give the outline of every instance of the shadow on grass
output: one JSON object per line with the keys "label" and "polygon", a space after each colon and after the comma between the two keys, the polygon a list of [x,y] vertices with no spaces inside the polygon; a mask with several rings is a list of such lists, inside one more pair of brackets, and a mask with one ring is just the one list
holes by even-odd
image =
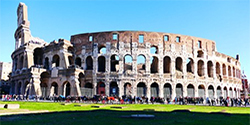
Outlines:
{"label": "shadow on grass", "polygon": [[[175,124],[173,125],[180,124],[203,124],[201,125],[212,124],[214,125],[219,124],[219,125],[223,124],[232,125],[230,124],[239,125],[246,125],[250,124],[250,114],[234,114],[219,112],[206,113],[196,112],[191,112],[188,110],[176,110],[169,112],[152,111],[148,110],[142,111],[120,111],[108,110],[96,109],[98,110],[84,111],[73,111],[53,112],[33,114],[15,115],[5,116],[1,116],[1,125],[9,124],[7,125],[16,124],[84,124],[89,125],[96,124],[100,125],[101,124],[117,124],[121,125],[126,124],[143,124],[141,125],[156,124],[160,125],[163,124]],[[130,115],[136,115],[139,114],[152,115],[156,116],[152,118],[131,118]],[[123,117],[128,116],[130,117]]]}

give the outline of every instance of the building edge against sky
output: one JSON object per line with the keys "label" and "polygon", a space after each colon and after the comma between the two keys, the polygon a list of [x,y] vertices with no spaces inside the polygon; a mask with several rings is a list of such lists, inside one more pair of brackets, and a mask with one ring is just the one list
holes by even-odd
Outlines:
{"label": "building edge against sky", "polygon": [[[168,97],[173,98],[177,96],[206,97],[217,98],[221,96],[226,97],[240,97],[241,83],[241,69],[239,60],[216,51],[216,45],[214,41],[206,39],[177,34],[153,32],[135,31],[116,31],[89,33],[73,35],[70,41],[59,39],[48,44],[41,39],[33,37],[30,32],[27,11],[27,7],[24,3],[20,3],[17,10],[18,20],[18,27],[15,33],[16,44],[15,45],[15,50],[12,54],[13,63],[13,67],[10,80],[11,82],[11,94],[36,95],[45,97],[55,95],[75,95],[79,96],[84,95],[92,96],[96,94],[102,95],[113,96],[131,95],[132,96],[150,96]],[[138,63],[137,57],[145,58],[143,63]],[[125,60],[130,57],[131,62]],[[151,52],[152,47],[155,51]],[[102,52],[103,48],[106,52]]]}

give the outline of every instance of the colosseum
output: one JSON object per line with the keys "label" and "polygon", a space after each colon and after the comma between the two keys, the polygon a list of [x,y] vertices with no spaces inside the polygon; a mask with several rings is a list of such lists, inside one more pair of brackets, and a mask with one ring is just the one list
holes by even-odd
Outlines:
{"label": "colosseum", "polygon": [[18,22],[18,26],[14,35],[16,40],[15,49],[11,56],[13,60],[13,69],[10,75],[11,86],[11,93],[21,95],[36,95],[42,97],[57,95],[94,96],[92,95],[115,96],[121,97],[123,95],[154,97],[174,98],[179,96],[186,97],[209,97],[213,98],[224,97],[239,97],[242,84],[240,76],[241,69],[238,55],[234,58],[217,51],[215,41],[191,36],[177,34],[157,32],[133,31],[114,31],[87,33],[72,35],[70,41],[63,39],[47,43],[42,40],[31,35],[27,13],[27,7],[24,3],[20,3],[17,10]]}

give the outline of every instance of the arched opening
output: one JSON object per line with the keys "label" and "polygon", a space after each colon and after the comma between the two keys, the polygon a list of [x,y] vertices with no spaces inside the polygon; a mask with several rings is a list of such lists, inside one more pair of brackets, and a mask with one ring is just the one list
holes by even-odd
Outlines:
{"label": "arched opening", "polygon": [[50,91],[51,95],[58,95],[58,84],[55,82],[54,81],[51,85],[51,90]]}
{"label": "arched opening", "polygon": [[93,97],[94,93],[93,92],[93,84],[89,82],[88,82],[82,87],[81,88],[81,92],[82,96],[91,97]]}
{"label": "arched opening", "polygon": [[132,56],[128,55],[127,54],[124,58],[124,71],[128,71],[128,70],[132,71]]}
{"label": "arched opening", "polygon": [[178,57],[177,57],[175,62],[176,70],[182,72],[182,61],[183,63],[182,58]]}
{"label": "arched opening", "polygon": [[197,51],[197,57],[203,58],[204,56],[204,52],[202,50],[198,50],[200,51]]}
{"label": "arched opening", "polygon": [[112,55],[111,58],[110,66],[111,70],[111,72],[115,72],[119,70],[119,56],[115,55]]}
{"label": "arched opening", "polygon": [[46,98],[48,96],[47,93],[47,89],[48,91],[47,87],[48,87],[46,83],[40,83],[41,93],[42,91],[41,96],[42,98]]}
{"label": "arched opening", "polygon": [[197,66],[198,64],[198,71],[197,71],[199,76],[204,76],[204,62],[201,60],[199,60]]}
{"label": "arched opening", "polygon": [[71,86],[69,82],[65,82],[63,85],[63,88],[64,92],[63,92],[65,97],[69,96],[71,91],[69,90],[71,90]]}
{"label": "arched opening", "polygon": [[145,68],[146,64],[146,59],[144,55],[141,55],[137,56],[137,72],[142,74],[145,73],[146,67]]}
{"label": "arched opening", "polygon": [[98,48],[98,53],[102,54],[106,54],[106,46],[104,45],[100,45]]}
{"label": "arched opening", "polygon": [[73,58],[72,56],[68,56],[69,65],[73,65],[73,61],[74,63]]}
{"label": "arched opening", "polygon": [[229,97],[227,96],[228,94],[227,87],[224,87],[224,96],[223,94],[224,98],[225,98]]}
{"label": "arched opening", "polygon": [[150,60],[151,62],[151,69],[150,67],[151,73],[158,73],[158,58],[154,56],[153,57],[152,56]]}
{"label": "arched opening", "polygon": [[170,73],[171,69],[171,58],[169,56],[165,56],[163,60],[163,69],[164,73]]}
{"label": "arched opening", "polygon": [[98,72],[105,72],[106,67],[106,63],[105,58],[104,56],[99,56],[98,59]]}
{"label": "arched opening", "polygon": [[233,67],[233,77],[235,77],[235,67]]}
{"label": "arched opening", "polygon": [[191,84],[190,83],[187,87],[187,96],[190,97],[195,97],[195,90],[193,85]]}
{"label": "arched opening", "polygon": [[86,70],[93,70],[93,60],[91,56],[88,56],[86,59]]}
{"label": "arched opening", "polygon": [[199,85],[198,88],[198,96],[201,97],[205,98],[205,86],[203,85]]}
{"label": "arched opening", "polygon": [[217,97],[220,98],[222,97],[222,91],[220,86],[218,86],[217,89]]}
{"label": "arched opening", "polygon": [[176,86],[176,97],[183,97],[183,88],[182,84],[178,83]]}
{"label": "arched opening", "polygon": [[192,58],[188,58],[186,63],[186,67],[187,71],[188,72],[193,74],[194,72],[194,62]]}
{"label": "arched opening", "polygon": [[129,83],[125,83],[124,86],[124,95],[129,96],[133,95],[132,94],[132,85]]}
{"label": "arched opening", "polygon": [[45,69],[49,69],[49,58],[47,57],[46,56],[44,65]]}
{"label": "arched opening", "polygon": [[214,88],[211,84],[208,88],[208,97],[212,99],[214,98]]}
{"label": "arched opening", "polygon": [[75,60],[75,64],[80,67],[81,67],[81,58],[79,57],[78,56]]}
{"label": "arched opening", "polygon": [[229,97],[232,98],[233,98],[233,91],[231,87],[229,89]]}
{"label": "arched opening", "polygon": [[229,77],[232,76],[231,72],[231,68],[232,67],[228,66],[228,75]]}
{"label": "arched opening", "polygon": [[213,65],[212,61],[208,61],[207,65],[207,69],[208,77],[213,77]]}
{"label": "arched opening", "polygon": [[223,69],[223,75],[226,76],[226,65],[224,63],[222,67]]}
{"label": "arched opening", "polygon": [[40,76],[40,88],[42,93],[41,94],[43,98],[47,98],[45,97],[50,96],[48,95],[47,94],[49,90],[47,83],[49,83],[50,74],[47,72],[43,72]]}
{"label": "arched opening", "polygon": [[149,93],[151,93],[151,97],[158,97],[159,95],[159,85],[155,82],[151,84],[150,89],[151,92]]}
{"label": "arched opening", "polygon": [[164,98],[171,98],[172,94],[172,88],[170,83],[166,83],[164,86]]}
{"label": "arched opening", "polygon": [[43,53],[44,53],[42,48],[38,48],[34,49],[34,51],[33,55],[34,65],[42,65],[43,63]]}
{"label": "arched opening", "polygon": [[157,54],[158,52],[158,47],[156,46],[151,46],[150,51],[151,54]]}
{"label": "arched opening", "polygon": [[53,64],[57,67],[59,67],[60,63],[60,57],[58,55],[54,55],[53,57],[52,64]]}
{"label": "arched opening", "polygon": [[74,49],[71,45],[69,48],[68,46],[68,52],[72,54],[74,54]]}
{"label": "arched opening", "polygon": [[103,96],[105,96],[105,83],[100,81],[99,83],[98,81],[97,88],[97,94]]}
{"label": "arched opening", "polygon": [[220,75],[221,71],[220,70],[220,65],[217,61],[216,66],[216,74],[219,75]]}
{"label": "arched opening", "polygon": [[19,69],[22,69],[23,67],[23,62],[24,64],[23,60],[24,62],[24,57],[22,55],[19,60]]}
{"label": "arched opening", "polygon": [[110,96],[117,97],[119,97],[119,89],[117,83],[117,82],[112,81],[110,84]]}
{"label": "arched opening", "polygon": [[146,90],[147,92],[145,83],[141,82],[139,84],[138,82],[137,89],[137,96],[140,97],[146,96]]}

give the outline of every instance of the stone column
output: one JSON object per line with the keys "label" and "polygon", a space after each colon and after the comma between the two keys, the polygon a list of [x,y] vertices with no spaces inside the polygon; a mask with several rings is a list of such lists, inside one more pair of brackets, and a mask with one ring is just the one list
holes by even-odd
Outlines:
{"label": "stone column", "polygon": [[150,100],[151,96],[151,94],[150,90],[151,92],[150,85],[151,84],[146,84],[146,88],[147,86],[146,91],[146,95]]}
{"label": "stone column", "polygon": [[117,81],[117,82],[119,89],[119,97],[122,97],[124,94],[124,87],[121,81]]}
{"label": "stone column", "polygon": [[176,84],[172,84],[172,94],[171,101],[173,101],[175,99],[176,95]]}
{"label": "stone column", "polygon": [[160,83],[159,86],[159,97],[163,98],[164,96],[164,91],[163,93],[164,86],[165,85]]}

